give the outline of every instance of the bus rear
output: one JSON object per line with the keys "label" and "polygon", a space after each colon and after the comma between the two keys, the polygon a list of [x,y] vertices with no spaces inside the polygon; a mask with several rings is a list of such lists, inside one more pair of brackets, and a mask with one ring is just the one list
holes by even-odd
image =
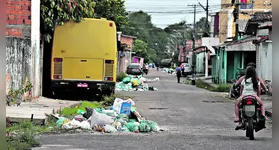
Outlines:
{"label": "bus rear", "polygon": [[117,50],[117,36],[115,22],[104,19],[86,19],[79,23],[69,22],[62,26],[60,26],[55,29],[54,36],[52,54],[51,76],[52,80],[52,92],[67,91],[85,90],[94,93],[102,93],[109,94],[114,93],[116,80]]}

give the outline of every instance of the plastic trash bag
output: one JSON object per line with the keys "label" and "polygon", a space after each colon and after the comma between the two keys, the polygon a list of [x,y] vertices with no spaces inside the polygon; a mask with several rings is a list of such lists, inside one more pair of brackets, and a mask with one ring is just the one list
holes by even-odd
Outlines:
{"label": "plastic trash bag", "polygon": [[82,115],[86,112],[80,109],[78,109],[77,112],[77,114]]}
{"label": "plastic trash bag", "polygon": [[116,98],[113,104],[114,111],[119,114],[125,114],[129,115],[130,114],[130,110],[133,104],[134,106],[135,104],[131,99],[125,100],[119,99],[121,98]]}
{"label": "plastic trash bag", "polygon": [[60,127],[65,124],[69,122],[70,122],[70,120],[66,118],[62,117],[58,117],[60,118],[56,121],[57,126]]}
{"label": "plastic trash bag", "polygon": [[122,126],[122,124],[120,122],[116,121],[111,125],[117,130],[120,130]]}
{"label": "plastic trash bag", "polygon": [[134,123],[130,122],[125,126],[129,129],[130,132],[134,132],[139,131],[139,125],[141,125],[137,122],[132,122]]}
{"label": "plastic trash bag", "polygon": [[118,131],[113,127],[114,126],[109,125],[105,125],[104,127],[104,131],[107,133],[114,133]]}
{"label": "plastic trash bag", "polygon": [[77,121],[74,119],[69,122],[63,125],[62,126],[63,129],[73,129],[78,128],[87,129],[91,129],[89,122],[85,121],[81,122]]}
{"label": "plastic trash bag", "polygon": [[141,122],[139,126],[139,131],[142,132],[150,132],[151,131],[151,127],[146,123]]}
{"label": "plastic trash bag", "polygon": [[141,120],[140,123],[143,124],[141,123],[147,124],[150,128],[150,130],[156,132],[160,131],[160,128],[156,122],[149,120]]}
{"label": "plastic trash bag", "polygon": [[124,126],[120,128],[120,131],[125,132],[130,132],[128,128],[124,125]]}
{"label": "plastic trash bag", "polygon": [[91,118],[91,127],[92,127],[97,124],[97,125],[101,125],[112,124],[114,121],[113,117],[108,116],[104,114],[98,113],[94,108],[93,111]]}
{"label": "plastic trash bag", "polygon": [[123,83],[127,83],[131,82],[131,78],[129,77],[125,77],[122,81]]}

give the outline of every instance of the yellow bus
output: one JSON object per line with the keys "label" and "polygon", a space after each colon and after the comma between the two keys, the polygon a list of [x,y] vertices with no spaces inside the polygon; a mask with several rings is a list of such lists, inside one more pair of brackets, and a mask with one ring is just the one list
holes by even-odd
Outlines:
{"label": "yellow bus", "polygon": [[62,91],[77,91],[81,90],[88,91],[95,94],[113,94],[115,90],[117,59],[117,34],[115,22],[104,19],[97,19],[85,18],[81,23],[70,22],[66,23],[62,26],[57,27],[54,32],[53,47],[52,46],[51,77],[51,87],[54,95]]}

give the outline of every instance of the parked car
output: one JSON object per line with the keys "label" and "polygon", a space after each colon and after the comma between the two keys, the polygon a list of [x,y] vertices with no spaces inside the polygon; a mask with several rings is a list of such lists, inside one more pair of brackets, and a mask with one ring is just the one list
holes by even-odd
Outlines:
{"label": "parked car", "polygon": [[138,63],[131,63],[127,68],[127,69],[126,73],[130,75],[142,75],[143,74],[143,70],[141,65]]}
{"label": "parked car", "polygon": [[184,72],[182,72],[183,77],[187,77],[185,76],[190,75],[192,74],[192,70],[191,66],[187,63],[182,63],[181,65],[185,66],[184,67]]}

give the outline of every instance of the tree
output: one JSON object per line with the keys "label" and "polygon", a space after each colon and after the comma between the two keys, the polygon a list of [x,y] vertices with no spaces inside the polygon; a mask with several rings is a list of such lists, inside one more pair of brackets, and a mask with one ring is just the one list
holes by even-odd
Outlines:
{"label": "tree", "polygon": [[95,12],[97,18],[106,18],[109,20],[113,20],[116,24],[117,30],[120,30],[120,27],[123,25],[127,24],[128,20],[128,14],[126,11],[124,2],[126,1],[122,0],[97,0],[95,10],[94,8]]}
{"label": "tree", "polygon": [[147,50],[148,46],[146,45],[148,44],[141,40],[136,40],[134,41],[133,52],[135,52],[137,56],[142,57],[146,59],[148,59]]}
{"label": "tree", "polygon": [[93,18],[94,16],[94,8],[96,3],[92,0],[79,0],[81,1],[73,0],[41,0],[41,32],[42,36],[45,41],[49,42],[52,37],[54,30],[56,26],[62,25],[66,22],[67,22],[71,20],[78,22],[82,21],[83,18]]}
{"label": "tree", "polygon": [[126,24],[128,19],[124,4],[124,0],[97,0],[99,1],[93,0],[41,0],[41,33],[44,39],[49,43],[51,38],[52,38],[55,27],[63,24],[72,20],[76,22],[79,22],[83,20],[83,18],[106,18],[115,22],[119,30],[121,25]]}
{"label": "tree", "polygon": [[142,11],[137,11],[139,12],[134,12],[130,14],[129,14],[128,18],[129,20],[127,25],[122,26],[121,31],[125,34],[126,34],[138,37],[136,38],[147,43],[148,48],[147,49],[147,53],[148,57],[145,58],[146,62],[150,61],[155,62],[156,62],[164,57],[163,53],[164,54],[166,50],[167,36],[167,35],[163,29],[155,27],[152,23],[151,20],[151,16],[146,13]]}

